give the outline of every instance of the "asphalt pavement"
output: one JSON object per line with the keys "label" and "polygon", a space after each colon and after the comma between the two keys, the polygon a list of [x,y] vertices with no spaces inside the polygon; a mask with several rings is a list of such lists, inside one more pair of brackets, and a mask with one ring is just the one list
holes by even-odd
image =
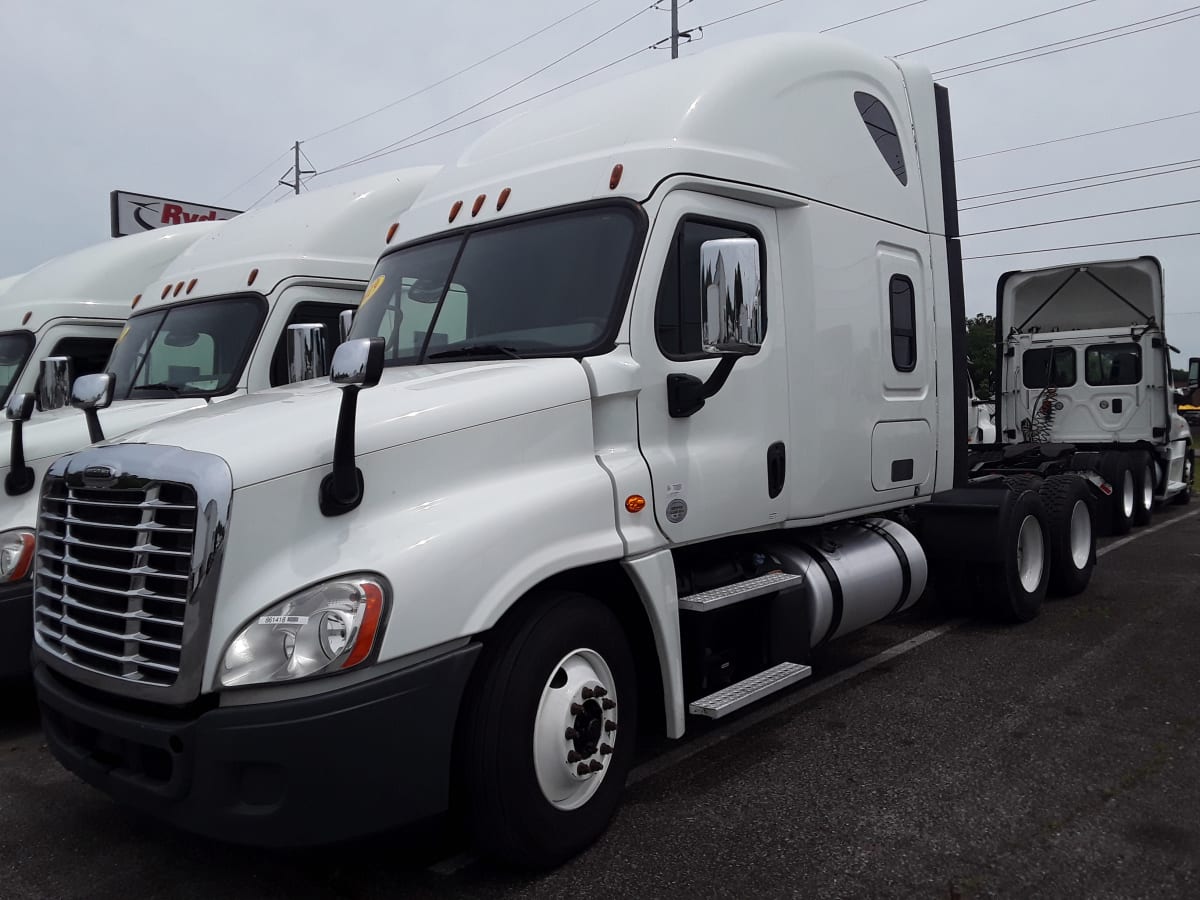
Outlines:
{"label": "asphalt pavement", "polygon": [[[837,643],[817,677],[754,709],[646,748],[630,780],[623,809],[597,846],[554,872],[533,876],[505,872],[473,858],[450,833],[427,827],[327,851],[284,853],[232,847],[187,836],[125,810],[60,768],[45,750],[28,690],[19,685],[0,692],[0,898],[182,898],[583,897],[989,897],[1200,897],[1200,506],[1166,510],[1129,538],[1105,541],[1091,588],[1076,598],[1049,600],[1038,620],[1018,627],[952,618],[922,608]],[[338,765],[379,764],[365,747],[362,760],[331,760],[329,772],[314,773],[314,789],[336,790]]]}

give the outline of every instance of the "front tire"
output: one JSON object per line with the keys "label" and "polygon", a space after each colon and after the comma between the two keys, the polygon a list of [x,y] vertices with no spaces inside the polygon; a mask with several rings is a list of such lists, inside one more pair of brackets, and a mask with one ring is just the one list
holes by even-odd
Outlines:
{"label": "front tire", "polygon": [[1194,476],[1194,450],[1190,448],[1186,451],[1183,475],[1184,489],[1173,497],[1171,502],[1177,505],[1185,505],[1190,503],[1192,480]]}
{"label": "front tire", "polygon": [[1074,596],[1087,588],[1096,562],[1096,551],[1094,521],[1094,504],[1089,488],[1082,478],[1070,475],[1056,475],[1047,479],[1041,489],[1040,494],[1045,504],[1049,523],[1050,575],[1049,591],[1059,596]]}
{"label": "front tire", "polygon": [[1137,477],[1136,488],[1136,500],[1134,514],[1134,524],[1138,526],[1144,526],[1149,524],[1153,517],[1154,494],[1157,479],[1154,461],[1148,453],[1142,453],[1135,456]]}
{"label": "front tire", "polygon": [[616,615],[598,600],[579,593],[554,591],[539,595],[520,617],[502,623],[491,635],[470,688],[460,749],[462,786],[469,830],[478,849],[493,860],[522,867],[551,868],[583,850],[602,834],[617,809],[634,755],[637,721],[637,689],[634,662],[626,635]]}

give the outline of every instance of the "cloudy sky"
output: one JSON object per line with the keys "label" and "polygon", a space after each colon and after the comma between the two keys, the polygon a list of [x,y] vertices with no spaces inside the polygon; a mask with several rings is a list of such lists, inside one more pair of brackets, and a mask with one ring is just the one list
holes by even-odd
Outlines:
{"label": "cloudy sky", "polygon": [[[549,97],[669,59],[667,51],[645,49],[669,33],[669,14],[638,0],[526,0],[419,3],[414,0],[210,0],[201,4],[168,0],[0,0],[6,47],[0,58],[0,277],[108,237],[108,192],[115,188],[242,208],[273,201],[286,191],[271,185],[288,170],[290,144],[297,138],[320,173],[392,144],[400,151],[316,177],[312,187],[404,165],[444,161],[504,114],[457,128],[585,75]],[[1200,231],[1200,197],[1200,100],[1193,95],[1200,8],[1180,0],[811,0],[694,0],[680,8],[681,29],[711,23],[682,53],[693,54],[726,41],[779,30],[827,30],[881,53],[925,60],[952,91],[960,194],[964,207],[1025,196],[995,192],[1133,170],[1179,162],[1194,168],[1080,190],[1085,180],[1024,193],[1060,192],[962,212],[962,231],[968,233],[1173,203],[1182,205],[971,237],[965,244],[966,265],[968,313],[994,310],[995,279],[1004,271],[1086,259],[1156,254],[1166,270],[1169,337],[1187,355],[1200,355],[1200,236],[1010,256],[996,254]],[[1066,141],[1058,139],[1154,119],[1166,120]],[[543,29],[542,33],[460,75],[456,73]]]}

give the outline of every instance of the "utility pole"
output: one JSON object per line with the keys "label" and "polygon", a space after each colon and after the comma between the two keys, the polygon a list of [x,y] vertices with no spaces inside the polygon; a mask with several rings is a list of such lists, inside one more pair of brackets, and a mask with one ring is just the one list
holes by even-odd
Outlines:
{"label": "utility pole", "polygon": [[286,181],[287,175],[278,184],[294,188],[294,193],[298,195],[301,191],[301,176],[306,175],[313,175],[317,174],[315,170],[311,170],[301,169],[300,160],[301,155],[300,146],[298,139],[294,144],[294,164],[289,174],[294,173],[294,181]]}
{"label": "utility pole", "polygon": [[678,0],[671,0],[671,59],[678,59],[679,30],[678,27]]}

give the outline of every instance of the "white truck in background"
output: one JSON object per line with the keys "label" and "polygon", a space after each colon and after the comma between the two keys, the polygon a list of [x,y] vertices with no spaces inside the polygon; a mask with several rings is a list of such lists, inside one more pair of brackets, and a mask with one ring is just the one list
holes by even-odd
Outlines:
{"label": "white truck in background", "polygon": [[[326,359],[340,339],[338,316],[356,309],[388,230],[433,175],[436,166],[388,172],[315,191],[218,223],[196,223],[122,238],[103,246],[120,249],[187,236],[190,246],[165,268],[146,273],[137,283],[139,298],[110,358],[108,352],[122,322],[104,331],[106,341],[89,371],[111,373],[110,406],[97,414],[66,407],[24,422],[32,408],[32,396],[17,392],[8,404],[8,421],[0,433],[0,474],[6,487],[0,502],[0,674],[28,673],[32,631],[32,563],[40,481],[52,460],[87,444],[227,398],[327,373]],[[72,597],[76,616],[88,616],[90,597],[80,586]],[[299,347],[295,370],[289,367],[289,350]],[[31,376],[16,384],[22,391],[32,388]],[[70,385],[57,390],[66,397]]]}
{"label": "white truck in background", "polygon": [[1002,448],[974,452],[971,470],[979,475],[1000,466],[1008,473],[1023,470],[1034,485],[1042,475],[1062,471],[1090,473],[1091,479],[1104,493],[1111,531],[1120,535],[1151,520],[1155,502],[1187,503],[1189,499],[1194,457],[1188,424],[1175,409],[1168,342],[1164,330],[1164,293],[1162,269],[1157,259],[1145,257],[1063,265],[1005,274],[998,283],[997,336],[998,426]]}
{"label": "white truck in background", "polygon": [[[1013,621],[1033,618],[1056,575],[1077,590],[1096,559],[1086,484],[1060,475],[1051,511],[1038,491],[1010,489],[999,476],[969,480],[964,308],[948,94],[915,62],[881,59],[832,38],[782,34],[742,41],[628,76],[517,117],[491,130],[433,180],[401,221],[325,384],[309,383],[211,405],[55,461],[44,480],[37,535],[35,679],[49,747],[63,764],[117,799],[185,829],[240,843],[293,846],[346,840],[456,807],[477,845],[491,856],[532,866],[558,863],[596,839],[617,809],[641,728],[682,738],[689,717],[723,717],[810,676],[813,653],[835,638],[910,607],[933,578],[972,585],[965,599]],[[100,406],[112,380],[99,374],[76,384],[77,403]],[[76,616],[81,588],[91,610]]]}

